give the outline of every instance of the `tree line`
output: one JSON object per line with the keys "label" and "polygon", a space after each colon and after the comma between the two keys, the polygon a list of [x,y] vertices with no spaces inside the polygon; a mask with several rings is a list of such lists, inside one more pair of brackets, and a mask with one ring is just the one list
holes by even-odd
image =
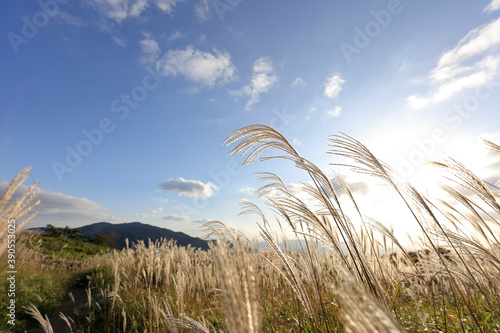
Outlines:
{"label": "tree line", "polygon": [[120,237],[120,235],[114,231],[110,231],[107,235],[99,234],[94,238],[86,234],[82,234],[80,229],[76,228],[71,228],[67,226],[63,228],[61,227],[56,227],[48,223],[45,229],[45,235],[49,237],[66,237],[70,239],[80,240],[86,242],[99,245],[104,246],[115,248],[117,247],[117,242]]}

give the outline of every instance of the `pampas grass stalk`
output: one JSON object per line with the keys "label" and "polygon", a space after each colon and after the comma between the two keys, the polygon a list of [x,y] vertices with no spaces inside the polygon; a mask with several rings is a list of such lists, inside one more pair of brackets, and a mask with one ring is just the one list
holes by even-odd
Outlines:
{"label": "pampas grass stalk", "polygon": [[18,173],[8,186],[0,199],[0,257],[7,251],[7,242],[9,230],[9,221],[15,220],[16,230],[19,231],[38,214],[36,212],[27,217],[25,217],[32,209],[40,203],[39,201],[34,201],[39,192],[36,187],[38,183],[34,184],[27,189],[25,193],[18,198],[14,200],[15,194],[22,184],[28,177],[30,169],[29,167]]}

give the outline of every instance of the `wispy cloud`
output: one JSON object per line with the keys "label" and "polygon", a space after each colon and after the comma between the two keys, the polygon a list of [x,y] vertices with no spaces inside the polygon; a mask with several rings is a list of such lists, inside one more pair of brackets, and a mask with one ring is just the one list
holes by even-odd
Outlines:
{"label": "wispy cloud", "polygon": [[490,13],[492,12],[500,9],[500,0],[492,0],[490,4],[484,9],[485,12]]}
{"label": "wispy cloud", "polygon": [[339,106],[335,106],[332,110],[328,111],[328,116],[333,117],[339,117],[341,113],[341,107]]}
{"label": "wispy cloud", "polygon": [[68,13],[64,11],[60,11],[57,16],[59,18],[66,22],[68,24],[74,26],[80,27],[84,27],[88,25],[87,22],[83,21],[83,20]]}
{"label": "wispy cloud", "polygon": [[305,86],[306,84],[304,80],[299,77],[295,78],[291,85],[292,86]]}
{"label": "wispy cloud", "polygon": [[198,3],[195,7],[195,12],[197,16],[201,21],[205,21],[209,19],[211,16],[211,11],[209,6],[209,2],[212,2],[208,0],[202,0],[202,1]]}
{"label": "wispy cloud", "polygon": [[158,7],[159,8],[163,11],[167,13],[171,13],[172,12],[175,5],[184,0],[154,0],[154,1]]}
{"label": "wispy cloud", "polygon": [[86,0],[98,13],[106,18],[119,22],[120,22],[128,17],[136,17],[140,15],[146,8],[148,4],[148,0]]}
{"label": "wispy cloud", "polygon": [[220,51],[214,48],[212,53],[199,50],[190,45],[185,49],[180,49],[170,50],[162,57],[156,63],[160,69],[162,74],[166,76],[181,76],[193,82],[205,87],[213,87],[217,84],[222,84],[234,80],[236,69],[232,63],[230,54],[225,51]]}
{"label": "wispy cloud", "polygon": [[200,220],[195,220],[191,222],[193,223],[200,224],[204,224],[209,222],[214,220],[212,219],[198,219]]}
{"label": "wispy cloud", "polygon": [[338,73],[330,78],[327,79],[327,83],[325,85],[324,95],[332,99],[338,96],[342,89],[342,85],[346,82],[342,79]]}
{"label": "wispy cloud", "polygon": [[160,207],[156,209],[152,209],[150,213],[144,213],[134,214],[133,216],[136,218],[156,218],[160,217],[160,214],[164,211],[164,207]]}
{"label": "wispy cloud", "polygon": [[174,41],[178,39],[182,39],[186,37],[186,34],[179,32],[181,31],[176,30],[170,34],[168,38],[170,41]]}
{"label": "wispy cloud", "polygon": [[168,215],[162,218],[165,220],[176,221],[188,221],[191,219],[187,216],[183,216],[174,214],[170,215]]}
{"label": "wispy cloud", "polygon": [[[56,226],[66,226],[75,227],[103,221],[110,222],[124,222],[126,220],[106,213],[107,209],[98,203],[85,198],[76,197],[61,193],[49,191],[40,187],[40,192],[37,198],[41,202],[35,209],[39,214],[28,224],[27,228],[44,226],[47,224],[52,224]],[[27,190],[28,186],[21,185],[12,198],[17,199]],[[8,182],[0,182],[0,193],[4,192],[8,186]]]}
{"label": "wispy cloud", "polygon": [[239,189],[239,192],[244,193],[248,195],[254,195],[256,191],[254,188],[248,187],[243,188]]}
{"label": "wispy cloud", "polygon": [[253,69],[252,77],[249,83],[240,89],[235,91],[231,91],[231,94],[238,96],[249,96],[250,98],[246,104],[246,110],[250,110],[253,105],[259,101],[261,94],[266,93],[270,90],[275,83],[278,82],[278,77],[276,76],[273,64],[270,58],[266,57],[261,57],[254,62]]}
{"label": "wispy cloud", "polygon": [[[299,199],[303,202],[310,207],[315,207],[313,206],[317,203],[316,201],[305,189],[305,185],[302,183],[289,183],[287,186],[289,192],[294,196]],[[309,186],[310,185],[314,184],[312,182],[308,182]]]}
{"label": "wispy cloud", "polygon": [[[370,183],[366,181],[362,180],[354,181],[349,181],[345,180],[352,194],[357,195],[367,195],[370,191]],[[346,195],[347,193],[337,185],[335,180],[332,179],[331,182],[335,189],[338,195],[341,196]],[[356,177],[355,175],[354,178]]]}
{"label": "wispy cloud", "polygon": [[316,112],[316,108],[315,107],[311,107],[313,108],[310,108],[305,118],[303,119],[308,120],[310,120],[311,119],[313,114]]}
{"label": "wispy cloud", "polygon": [[118,38],[120,37],[113,36],[112,38],[115,43],[119,46],[123,48],[125,48],[127,44],[127,40],[123,38]]}
{"label": "wispy cloud", "polygon": [[140,58],[140,62],[143,64],[155,64],[158,60],[161,53],[158,43],[153,39],[148,36],[150,35],[147,35],[146,39],[141,40],[140,43],[141,48],[142,52]]}
{"label": "wispy cloud", "polygon": [[497,50],[500,44],[500,18],[499,18],[487,24],[471,30],[453,49],[449,50],[440,56],[437,66],[431,71],[425,82],[431,86],[432,92],[426,96],[410,95],[407,99],[410,107],[417,109],[425,107],[429,105],[443,101],[467,89],[475,88],[483,85],[493,80],[496,75],[498,75],[500,67],[500,55]]}
{"label": "wispy cloud", "polygon": [[106,18],[119,22],[131,17],[139,17],[147,8],[152,7],[157,8],[164,12],[169,14],[172,13],[174,6],[184,0],[87,0],[88,3],[101,15]]}
{"label": "wispy cloud", "polygon": [[161,190],[170,191],[177,191],[179,194],[179,196],[196,197],[201,197],[208,198],[212,196],[218,188],[217,186],[210,182],[206,183],[200,181],[190,180],[183,179],[182,177],[176,180],[170,179],[158,185]]}

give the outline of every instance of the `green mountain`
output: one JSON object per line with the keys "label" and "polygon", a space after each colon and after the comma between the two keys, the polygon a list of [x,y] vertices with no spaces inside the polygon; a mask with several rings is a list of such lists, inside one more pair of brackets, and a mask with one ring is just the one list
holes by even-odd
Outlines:
{"label": "green mountain", "polygon": [[117,248],[121,249],[126,246],[125,239],[129,239],[129,246],[141,240],[148,244],[148,239],[155,241],[163,238],[168,240],[173,238],[178,246],[188,246],[189,244],[193,247],[205,250],[209,248],[207,241],[196,237],[192,237],[182,232],[177,232],[167,229],[138,222],[134,222],[118,224],[113,224],[105,222],[101,222],[79,227],[81,234],[87,234],[94,238],[100,234],[113,238]]}

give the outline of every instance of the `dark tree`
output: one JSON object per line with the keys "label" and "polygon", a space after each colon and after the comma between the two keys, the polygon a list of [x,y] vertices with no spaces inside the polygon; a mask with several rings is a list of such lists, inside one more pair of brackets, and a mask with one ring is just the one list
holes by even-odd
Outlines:
{"label": "dark tree", "polygon": [[96,237],[95,242],[96,240],[96,244],[103,246],[107,246],[107,244],[109,241],[109,237],[102,234],[98,234]]}
{"label": "dark tree", "polygon": [[121,235],[120,235],[113,230],[108,233],[107,236],[109,239],[107,243],[105,244],[109,247],[114,248],[118,248],[118,240],[120,239]]}
{"label": "dark tree", "polygon": [[59,236],[61,233],[60,228],[57,228],[51,224],[47,224],[46,229],[47,227],[47,232],[49,236]]}

